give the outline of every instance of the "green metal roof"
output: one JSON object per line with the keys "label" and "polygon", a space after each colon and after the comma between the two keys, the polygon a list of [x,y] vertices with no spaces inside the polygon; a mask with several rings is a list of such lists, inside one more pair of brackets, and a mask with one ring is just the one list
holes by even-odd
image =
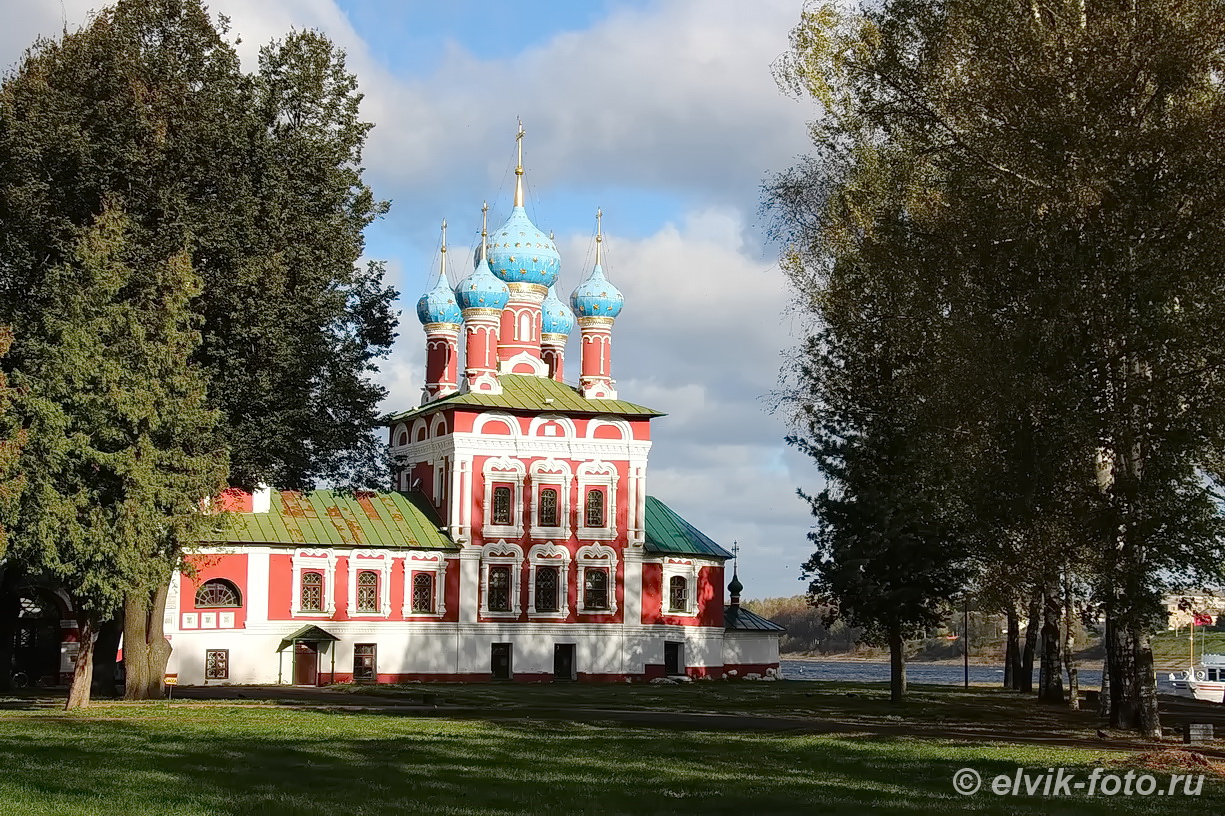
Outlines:
{"label": "green metal roof", "polygon": [[457,393],[428,403],[415,409],[388,417],[388,423],[405,420],[451,407],[467,406],[545,412],[601,414],[612,414],[624,416],[651,417],[664,416],[662,412],[622,400],[585,399],[571,386],[547,378],[527,375],[503,374],[498,378],[503,390],[500,394]]}
{"label": "green metal roof", "polygon": [[316,643],[329,641],[334,642],[339,641],[338,637],[315,625],[308,624],[282,639],[276,651],[282,651],[298,642]]}
{"label": "green metal roof", "polygon": [[318,490],[310,492],[274,491],[269,512],[231,514],[232,524],[221,533],[222,541],[241,543],[296,544],[455,550],[459,548],[439,528],[441,522],[425,499],[419,493],[379,492],[343,493],[330,490]]}
{"label": "green metal roof", "polygon": [[733,555],[724,549],[656,498],[647,495],[646,500],[646,551],[654,553],[694,555],[727,559]]}
{"label": "green metal roof", "polygon": [[741,606],[725,606],[725,630],[734,631],[756,631],[779,632],[787,631],[784,627]]}

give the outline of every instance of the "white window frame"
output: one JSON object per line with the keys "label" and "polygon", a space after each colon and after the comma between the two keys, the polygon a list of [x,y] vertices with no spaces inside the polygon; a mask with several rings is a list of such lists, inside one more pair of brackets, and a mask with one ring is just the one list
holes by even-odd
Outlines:
{"label": "white window frame", "polygon": [[[598,460],[582,463],[577,474],[578,489],[577,501],[579,510],[577,537],[581,539],[598,540],[615,540],[618,534],[616,492],[619,475],[614,464]],[[586,515],[587,496],[588,490],[594,488],[604,488],[604,507],[605,527],[588,527]]]}
{"label": "white window frame", "polygon": [[[616,588],[617,584],[616,576],[617,562],[616,551],[612,548],[601,544],[592,544],[580,548],[577,553],[578,572],[577,576],[578,614],[613,615],[618,611]],[[585,574],[588,569],[600,569],[608,572],[608,607],[604,609],[587,608],[585,594]]]}
{"label": "white window frame", "polygon": [[[484,538],[521,538],[524,532],[523,527],[524,485],[526,470],[522,462],[504,457],[496,457],[486,461],[483,468],[484,485],[483,518],[482,534]],[[494,486],[496,482],[508,483],[512,486],[511,525],[501,525],[492,523],[493,497]]]}
{"label": "white window frame", "polygon": [[[677,559],[666,559],[664,563],[661,593],[662,614],[667,615],[691,617],[698,615],[697,592],[699,567],[694,561]],[[683,577],[687,583],[687,608],[683,611],[675,611],[671,610],[670,586],[672,577]]]}
{"label": "white window frame", "polygon": [[[522,548],[515,544],[501,540],[482,546],[481,561],[480,615],[487,618],[517,619],[521,614],[520,590],[522,574],[522,566],[524,559]],[[489,570],[491,566],[507,566],[511,568],[510,597],[510,611],[491,611],[489,607]]]}
{"label": "white window frame", "polygon": [[[529,616],[535,619],[561,620],[569,616],[569,595],[570,553],[566,548],[550,542],[532,547],[529,553],[529,574],[528,579],[529,601]],[[559,568],[559,602],[557,611],[537,611],[536,606],[536,579],[537,569],[542,566],[554,566]]]}
{"label": "white window frame", "polygon": [[[296,550],[292,558],[293,578],[293,596],[291,602],[291,615],[298,617],[328,618],[335,614],[335,582],[337,559],[335,551],[331,549],[312,549],[310,550]],[[323,573],[323,611],[302,610],[301,605],[302,573],[309,571],[317,571]]]}
{"label": "white window frame", "polygon": [[[533,462],[530,469],[532,497],[530,534],[533,539],[552,540],[567,540],[570,536],[570,498],[573,476],[568,463],[551,458]],[[540,491],[546,488],[555,488],[558,492],[558,526],[544,527],[540,526]]]}
{"label": "white window frame", "polygon": [[[430,617],[441,618],[446,614],[445,595],[446,559],[439,553],[408,553],[404,558],[404,593],[401,613],[404,618],[417,617]],[[415,612],[412,607],[412,583],[413,575],[418,572],[432,572],[434,577],[434,610],[430,612]]]}
{"label": "white window frame", "polygon": [[[390,590],[390,581],[392,566],[392,558],[390,552],[371,550],[354,550],[348,556],[348,589],[347,612],[350,617],[373,618],[390,616],[391,611]],[[357,607],[357,582],[358,572],[371,571],[378,573],[379,585],[378,609],[374,611],[359,611]]]}

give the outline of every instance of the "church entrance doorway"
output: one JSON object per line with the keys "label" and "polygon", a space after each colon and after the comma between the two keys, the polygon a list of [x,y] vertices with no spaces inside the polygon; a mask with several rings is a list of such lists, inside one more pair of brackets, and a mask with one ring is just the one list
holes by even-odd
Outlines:
{"label": "church entrance doorway", "polygon": [[509,680],[512,676],[512,643],[492,643],[491,648],[491,670],[492,678],[496,680]]}
{"label": "church entrance doorway", "polygon": [[314,686],[318,685],[318,648],[317,644],[299,641],[294,646],[294,681],[296,685],[305,685]]}
{"label": "church entrance doorway", "polygon": [[664,656],[665,674],[669,676],[684,674],[683,649],[683,643],[679,642],[665,642],[664,647]]}
{"label": "church entrance doorway", "polygon": [[567,644],[557,643],[554,649],[554,680],[570,681],[576,679],[575,665],[576,661],[576,644]]}
{"label": "church entrance doorway", "polygon": [[14,635],[12,673],[16,686],[34,685],[45,686],[58,684],[61,665],[61,654],[60,609],[49,593],[40,589],[31,587],[22,592]]}

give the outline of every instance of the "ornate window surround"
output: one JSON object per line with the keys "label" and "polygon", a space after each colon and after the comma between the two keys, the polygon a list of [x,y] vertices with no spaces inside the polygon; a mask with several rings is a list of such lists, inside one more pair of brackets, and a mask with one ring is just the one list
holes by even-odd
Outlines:
{"label": "ornate window surround", "polygon": [[[579,524],[577,535],[579,539],[614,540],[618,535],[616,498],[618,477],[616,466],[610,463],[599,460],[585,462],[579,467],[577,478],[578,484]],[[586,498],[588,490],[594,488],[604,488],[604,508],[605,526],[592,528],[586,526]]]}
{"label": "ornate window surround", "polygon": [[[243,607],[242,593],[234,582],[225,578],[211,578],[200,583],[196,590],[194,597],[194,608],[199,609],[238,609]],[[217,584],[224,585],[223,588],[231,593],[236,603],[230,604],[224,604],[201,602],[201,597],[206,591],[210,584]]]}
{"label": "ornate window surround", "polygon": [[[445,599],[445,591],[446,559],[439,553],[411,552],[405,555],[404,564],[405,575],[403,603],[401,612],[403,617],[432,617],[441,618],[446,614]],[[434,610],[430,612],[414,612],[412,606],[412,586],[414,573],[431,572],[434,578]]]}
{"label": "ornate window surround", "polygon": [[[347,612],[350,617],[388,617],[391,613],[390,590],[390,581],[392,565],[391,555],[388,551],[374,550],[354,550],[348,554],[348,589]],[[378,609],[374,611],[359,611],[357,607],[357,575],[363,571],[373,571],[379,574],[378,595]]]}
{"label": "ornate window surround", "polygon": [[[521,461],[504,457],[495,457],[486,461],[483,468],[484,486],[483,517],[482,535],[485,539],[502,538],[522,538],[524,523],[523,519],[525,467]],[[500,525],[492,523],[493,486],[498,482],[508,483],[512,486],[511,507],[511,523],[507,525]]]}
{"label": "ornate window surround", "polygon": [[[693,560],[669,559],[664,561],[661,591],[661,605],[663,614],[667,615],[688,616],[694,616],[698,614],[697,601],[697,588],[698,566]],[[683,577],[686,581],[687,591],[686,595],[687,607],[684,611],[672,611],[670,603],[670,583],[672,577]]]}
{"label": "ornate window surround", "polygon": [[[579,548],[577,553],[578,575],[577,591],[578,595],[578,614],[614,615],[618,610],[616,589],[617,585],[616,575],[617,561],[616,552],[613,548],[597,543]],[[585,578],[587,569],[597,569],[606,570],[608,574],[608,607],[600,609],[586,608],[585,587]]]}
{"label": "ornate window surround", "polygon": [[[335,613],[335,579],[337,560],[336,552],[331,549],[300,549],[295,551],[292,559],[293,577],[293,591],[291,603],[292,616],[328,618]],[[310,611],[301,609],[302,577],[303,571],[317,571],[323,573],[323,611]]]}
{"label": "ornate window surround", "polygon": [[[569,464],[552,458],[533,462],[530,468],[532,497],[531,498],[531,521],[530,534],[533,539],[554,540],[567,540],[570,536],[570,502],[573,477]],[[557,515],[560,526],[550,527],[540,527],[540,490],[547,487],[558,489],[558,506]]]}
{"label": "ornate window surround", "polygon": [[[484,545],[481,552],[481,576],[480,613],[481,617],[517,619],[521,612],[520,589],[524,557],[522,548],[516,544],[502,540]],[[491,611],[488,604],[489,568],[494,565],[511,567],[510,604],[510,611]]]}
{"label": "ornate window surround", "polygon": [[[564,547],[548,542],[533,546],[529,551],[529,574],[528,578],[529,598],[528,612],[533,619],[546,619],[559,620],[568,617],[570,609],[569,586],[569,576],[570,552]],[[536,611],[536,577],[537,569],[542,566],[555,566],[559,568],[559,601],[557,611]]]}

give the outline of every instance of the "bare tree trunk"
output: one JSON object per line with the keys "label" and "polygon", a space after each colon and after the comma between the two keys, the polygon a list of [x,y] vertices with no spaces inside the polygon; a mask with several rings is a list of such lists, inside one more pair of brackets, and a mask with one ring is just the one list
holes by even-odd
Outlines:
{"label": "bare tree trunk", "polygon": [[78,618],[80,642],[72,680],[64,710],[70,710],[89,707],[92,681],[94,644],[97,628],[97,624],[91,616],[83,615]]}
{"label": "bare tree trunk", "polygon": [[10,564],[0,568],[0,693],[7,693],[11,691],[11,678],[14,656],[14,649],[20,605],[19,586],[22,572],[15,566]]}
{"label": "bare tree trunk", "polygon": [[1062,605],[1057,585],[1052,579],[1044,586],[1043,597],[1042,650],[1038,699],[1048,703],[1064,703],[1062,678],[1061,657],[1060,619]]}
{"label": "bare tree trunk", "polygon": [[151,594],[140,592],[131,593],[124,601],[124,634],[125,700],[159,699],[164,696],[164,681],[166,666],[172,650],[164,634],[164,613],[169,586],[163,583]]}
{"label": "bare tree trunk", "polygon": [[1103,636],[1104,655],[1103,659],[1101,688],[1099,696],[1098,715],[1104,718],[1109,718],[1112,710],[1111,656],[1110,638],[1109,634],[1110,628],[1109,618],[1108,617]]}
{"label": "bare tree trunk", "polygon": [[1039,620],[1042,608],[1040,595],[1035,595],[1028,607],[1028,618],[1026,627],[1024,647],[1022,654],[1018,690],[1027,693],[1033,691],[1033,670],[1039,630]]}
{"label": "bare tree trunk", "polygon": [[1108,637],[1111,701],[1110,722],[1113,727],[1123,730],[1137,730],[1140,722],[1139,701],[1134,681],[1136,659],[1133,640],[1127,627],[1116,621],[1108,623]]}
{"label": "bare tree trunk", "polygon": [[1149,636],[1147,630],[1141,626],[1135,626],[1132,633],[1137,689],[1138,730],[1147,738],[1160,740],[1162,736],[1162,730],[1160,722],[1154,659]]}
{"label": "bare tree trunk", "polygon": [[907,688],[905,651],[905,643],[900,626],[891,627],[889,638],[890,656],[890,686],[892,702],[901,702],[906,698]]}
{"label": "bare tree trunk", "polygon": [[1069,708],[1079,710],[1079,694],[1078,669],[1074,658],[1075,638],[1075,600],[1073,596],[1070,579],[1065,574],[1064,587],[1064,638],[1063,659],[1064,667],[1068,680],[1068,696],[1067,700]]}
{"label": "bare tree trunk", "polygon": [[1018,689],[1021,670],[1020,635],[1019,616],[1016,609],[1015,601],[1010,601],[1006,609],[1007,629],[1005,654],[1004,683],[1004,688]]}

